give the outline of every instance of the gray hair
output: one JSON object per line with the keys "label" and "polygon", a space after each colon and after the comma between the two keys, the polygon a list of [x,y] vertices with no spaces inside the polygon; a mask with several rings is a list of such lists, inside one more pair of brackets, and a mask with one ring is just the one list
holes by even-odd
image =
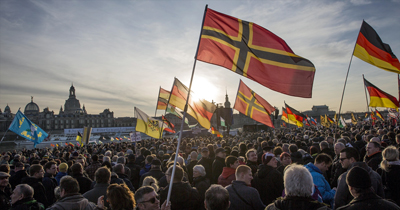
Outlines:
{"label": "gray hair", "polygon": [[291,165],[285,169],[284,177],[284,181],[285,193],[287,196],[291,196],[310,197],[312,194],[314,186],[313,181],[313,179],[309,171],[304,166],[296,164]]}
{"label": "gray hair", "polygon": [[126,161],[125,157],[121,156],[117,158],[117,163],[120,163],[124,165],[126,162]]}
{"label": "gray hair", "polygon": [[27,184],[20,184],[15,187],[18,188],[19,188],[20,194],[22,194],[24,198],[33,198],[34,192],[33,188]]}
{"label": "gray hair", "polygon": [[329,148],[329,143],[325,140],[321,142],[320,143],[319,145],[321,150],[326,149],[324,148]]}
{"label": "gray hair", "polygon": [[206,172],[204,166],[200,165],[195,165],[193,168],[193,172],[195,170],[199,172],[201,176],[206,176]]}
{"label": "gray hair", "polygon": [[103,158],[103,162],[107,162],[105,161],[111,162],[111,160],[109,156],[104,156]]}

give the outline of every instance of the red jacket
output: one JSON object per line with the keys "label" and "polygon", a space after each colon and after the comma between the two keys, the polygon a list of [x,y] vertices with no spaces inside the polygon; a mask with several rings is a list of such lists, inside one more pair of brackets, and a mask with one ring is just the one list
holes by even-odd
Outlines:
{"label": "red jacket", "polygon": [[231,184],[232,182],[232,181],[236,180],[235,172],[236,170],[235,168],[225,167],[224,166],[222,173],[219,177],[218,180],[218,184],[223,185],[221,186],[225,187]]}

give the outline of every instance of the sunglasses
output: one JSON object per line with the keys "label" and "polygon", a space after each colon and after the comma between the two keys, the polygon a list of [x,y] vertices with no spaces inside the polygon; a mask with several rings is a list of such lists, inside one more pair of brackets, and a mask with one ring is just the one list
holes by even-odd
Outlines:
{"label": "sunglasses", "polygon": [[156,202],[156,199],[159,200],[159,196],[155,196],[157,197],[154,197],[146,201],[143,201],[139,203],[144,203],[149,202],[153,204]]}

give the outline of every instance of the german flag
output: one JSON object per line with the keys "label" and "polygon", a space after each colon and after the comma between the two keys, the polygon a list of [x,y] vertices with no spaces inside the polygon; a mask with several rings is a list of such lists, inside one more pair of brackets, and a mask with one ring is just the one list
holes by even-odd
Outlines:
{"label": "german flag", "polygon": [[376,115],[377,116],[383,120],[384,120],[383,116],[381,114],[378,110],[375,109]]}
{"label": "german flag", "polygon": [[285,103],[286,109],[288,115],[288,119],[295,122],[298,127],[303,127],[303,120],[307,117],[303,114],[302,114],[298,111],[291,107]]}
{"label": "german flag", "polygon": [[371,112],[370,116],[371,114],[371,119],[374,120],[378,119],[376,118],[374,112],[372,110]]}
{"label": "german flag", "polygon": [[295,54],[283,39],[282,39],[268,30],[254,23],[245,21],[231,16],[226,15],[210,9],[207,9],[205,14],[201,37],[196,58],[201,61],[221,66],[226,68],[238,74],[253,80],[270,89],[281,93],[293,96],[307,98],[311,98],[315,71],[315,67],[310,61]]}
{"label": "german flag", "polygon": [[358,37],[354,51],[354,55],[362,60],[378,67],[387,71],[393,72],[399,74],[400,74],[400,65],[399,61],[392,51],[389,45],[385,43],[383,43],[381,39],[374,29],[367,23],[363,21]]}
{"label": "german flag", "polygon": [[330,123],[330,124],[334,124],[334,120],[328,116],[326,115],[325,114],[326,120],[326,121]]}
{"label": "german flag", "polygon": [[282,115],[281,120],[282,120],[287,123],[295,125],[297,125],[296,122],[296,121],[289,120],[287,113],[285,108],[282,107]]}
{"label": "german flag", "polygon": [[216,134],[218,138],[219,137],[223,137],[223,135],[217,130],[216,130],[212,125],[208,131],[209,132],[212,134]]}
{"label": "german flag", "polygon": [[169,98],[170,96],[170,92],[160,87],[158,99],[157,106],[157,110],[166,110],[168,103]]}
{"label": "german flag", "polygon": [[234,109],[251,118],[270,127],[274,128],[270,117],[271,113],[275,111],[275,108],[272,106],[265,100],[248,87],[247,85],[240,80],[239,88],[237,94]]}
{"label": "german flag", "polygon": [[164,130],[171,133],[175,133],[175,129],[174,131],[175,126],[164,116],[162,116],[162,120],[167,126],[168,124],[168,128],[164,128]]}
{"label": "german flag", "polygon": [[364,83],[369,93],[370,97],[370,101],[369,106],[372,107],[384,107],[397,109],[399,107],[399,103],[397,99],[393,96],[381,90],[375,86],[365,79],[364,78]]}
{"label": "german flag", "polygon": [[[189,97],[187,113],[197,120],[201,126],[207,129],[211,127],[210,121],[213,114],[216,109],[215,105],[203,99],[199,99],[194,96],[193,92],[191,92]],[[175,79],[169,102],[172,105],[180,109],[184,110],[189,91],[187,87],[180,82],[176,77]]]}

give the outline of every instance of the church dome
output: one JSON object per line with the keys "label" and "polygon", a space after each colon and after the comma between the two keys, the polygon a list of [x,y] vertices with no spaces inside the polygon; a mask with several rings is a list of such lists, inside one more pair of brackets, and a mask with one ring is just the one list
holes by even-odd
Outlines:
{"label": "church dome", "polygon": [[9,108],[8,103],[4,110],[5,113],[11,113],[10,106]]}
{"label": "church dome", "polygon": [[31,97],[31,102],[27,104],[24,111],[25,115],[28,115],[35,114],[39,113],[39,106],[35,103],[33,101],[33,97]]}

